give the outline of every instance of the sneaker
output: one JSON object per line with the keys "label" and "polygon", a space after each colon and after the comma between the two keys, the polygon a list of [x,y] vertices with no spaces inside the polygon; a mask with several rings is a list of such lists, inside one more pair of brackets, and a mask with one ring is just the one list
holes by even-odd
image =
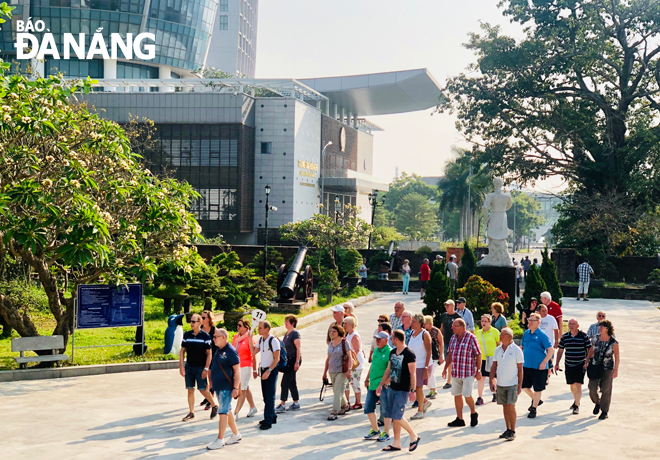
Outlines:
{"label": "sneaker", "polygon": [[252,407],[254,408],[251,408],[247,415],[248,418],[254,417],[255,416],[257,412],[257,408],[256,407]]}
{"label": "sneaker", "polygon": [[579,406],[575,405],[574,406],[572,412],[572,413],[576,415],[579,414]]}
{"label": "sneaker", "polygon": [[495,394],[493,394],[492,398],[492,402],[497,402],[497,395]]}
{"label": "sneaker", "polygon": [[419,420],[424,418],[424,413],[422,412],[417,412],[408,420]]}
{"label": "sneaker", "polygon": [[418,406],[418,402],[419,401],[415,400],[412,405],[412,408],[417,408]]}
{"label": "sneaker", "polygon": [[200,406],[204,406],[209,403],[207,399],[205,398],[200,404]]}
{"label": "sneaker", "polygon": [[432,402],[430,401],[426,401],[423,406],[423,413],[426,413],[428,409],[432,404]]}
{"label": "sneaker", "polygon": [[510,430],[509,431],[508,436],[504,438],[507,441],[511,441],[515,440],[516,436],[515,432]]}
{"label": "sneaker", "polygon": [[290,411],[298,411],[300,410],[300,406],[299,403],[292,403],[287,410]]}
{"label": "sneaker", "polygon": [[505,430],[499,437],[499,438],[506,439],[510,431],[509,429]]}
{"label": "sneaker", "polygon": [[225,447],[225,440],[216,438],[213,442],[208,445],[207,448],[209,450],[215,450],[220,449]]}
{"label": "sneaker", "polygon": [[236,444],[242,440],[242,436],[239,432],[238,434],[232,434],[225,442],[226,445]]}
{"label": "sneaker", "polygon": [[593,414],[596,415],[600,412],[600,404],[596,404],[593,411]]}
{"label": "sneaker", "polygon": [[443,389],[450,389],[452,387],[451,383],[446,383],[443,387]]}
{"label": "sneaker", "polygon": [[606,412],[602,412],[599,417],[600,420],[604,420],[608,418],[608,413]]}
{"label": "sneaker", "polygon": [[476,403],[476,405],[483,405],[484,403],[483,399],[480,397],[478,397]]}
{"label": "sneaker", "polygon": [[272,428],[272,424],[268,423],[262,423],[261,425],[260,423],[259,429],[264,430],[268,430]]}
{"label": "sneaker", "polygon": [[217,416],[218,412],[218,407],[217,405],[212,407],[211,412],[210,419],[214,419]]}
{"label": "sneaker", "polygon": [[477,414],[476,412],[471,414],[471,421],[470,426],[473,427],[477,426],[478,424],[478,412]]}
{"label": "sneaker", "polygon": [[279,404],[275,409],[275,413],[284,413],[286,410],[285,406],[283,404]]}
{"label": "sneaker", "polygon": [[449,423],[448,424],[449,427],[462,427],[466,426],[465,421],[462,419],[456,418],[455,420]]}
{"label": "sneaker", "polygon": [[437,395],[437,392],[435,390],[431,390],[427,396],[426,395],[427,399],[436,399]]}
{"label": "sneaker", "polygon": [[537,412],[536,408],[533,408],[529,411],[528,418],[535,418],[537,414]]}
{"label": "sneaker", "polygon": [[583,301],[589,301],[589,299],[585,298],[584,297]]}
{"label": "sneaker", "polygon": [[378,442],[388,442],[390,441],[390,437],[389,434],[383,431],[383,433],[382,431],[377,439]]}
{"label": "sneaker", "polygon": [[365,436],[364,437],[365,440],[372,440],[376,439],[380,436],[380,432],[377,430],[371,429],[369,433]]}
{"label": "sneaker", "polygon": [[574,401],[570,407],[569,410],[573,410],[576,406],[575,401]]}
{"label": "sneaker", "polygon": [[[540,407],[543,403],[542,399],[541,401],[540,399],[537,407]],[[533,406],[533,402],[528,409],[530,412],[533,408],[534,410]]]}

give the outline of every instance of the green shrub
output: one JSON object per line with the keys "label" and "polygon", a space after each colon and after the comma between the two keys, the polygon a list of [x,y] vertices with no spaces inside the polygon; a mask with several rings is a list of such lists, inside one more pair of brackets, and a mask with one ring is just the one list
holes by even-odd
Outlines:
{"label": "green shrub", "polygon": [[429,256],[433,251],[433,249],[428,246],[424,245],[426,246],[422,246],[418,249],[415,252],[416,255],[424,255]]}
{"label": "green shrub", "polygon": [[560,305],[562,305],[561,297],[562,299],[563,295],[557,275],[556,266],[549,256],[548,246],[542,252],[543,259],[540,274],[546,286],[547,291],[551,294],[552,300],[556,302]]}
{"label": "green shrub", "polygon": [[391,261],[391,257],[385,252],[380,252],[371,257],[368,263],[369,273],[372,274],[378,275],[381,268],[384,268],[389,265]]}
{"label": "green shrub", "polygon": [[31,283],[27,283],[22,280],[15,279],[0,283],[0,293],[8,297],[21,309],[26,312],[50,313],[47,295],[42,287],[38,287]]}
{"label": "green shrub", "polygon": [[450,280],[446,275],[446,263],[444,259],[439,263],[433,263],[432,266],[430,277],[423,301],[427,306],[423,309],[423,315],[430,315],[434,317],[434,324],[439,327],[440,325],[440,316],[445,312],[444,305],[445,301],[452,297]]}
{"label": "green shrub", "polygon": [[457,297],[465,297],[467,302],[467,306],[473,313],[475,318],[481,318],[482,314],[491,314],[491,305],[495,302],[501,302],[507,309],[509,301],[508,295],[477,275],[473,275],[468,280],[464,287],[457,290]]}
{"label": "green shrub", "polygon": [[660,269],[654,269],[650,274],[647,281],[650,284],[660,284]]}
{"label": "green shrub", "polygon": [[351,277],[357,277],[359,268],[361,267],[363,258],[359,252],[355,249],[349,248],[351,249],[338,249],[336,255],[338,268],[341,274]]}
{"label": "green shrub", "polygon": [[461,259],[461,267],[460,265],[457,281],[457,288],[461,288],[465,286],[465,285],[472,276],[476,274],[477,262],[476,257],[468,242],[466,240],[464,243],[464,253]]}
{"label": "green shrub", "polygon": [[[272,248],[268,248],[267,267],[267,273],[277,273],[281,264],[283,263],[283,258],[280,252]],[[263,251],[259,251],[251,262],[246,265],[247,268],[255,269],[256,273],[262,274],[264,265],[264,255]]]}
{"label": "green shrub", "polygon": [[522,296],[517,304],[517,308],[520,313],[529,306],[531,298],[534,297],[540,301],[540,294],[548,289],[547,288],[545,283],[541,276],[539,268],[534,264],[532,264],[529,269],[525,281],[525,289]]}
{"label": "green shrub", "polygon": [[236,284],[228,277],[223,277],[221,283],[224,292],[216,298],[216,309],[225,311],[238,310],[247,303],[249,296],[240,286]]}
{"label": "green shrub", "polygon": [[602,291],[598,288],[593,287],[595,288],[589,288],[589,297],[592,298],[602,298]]}

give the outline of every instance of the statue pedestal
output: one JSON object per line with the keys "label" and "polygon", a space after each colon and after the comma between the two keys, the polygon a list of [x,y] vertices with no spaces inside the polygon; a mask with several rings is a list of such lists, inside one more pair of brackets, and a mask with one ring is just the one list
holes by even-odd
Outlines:
{"label": "statue pedestal", "polygon": [[505,309],[505,315],[508,316],[513,315],[516,311],[515,307],[516,299],[516,269],[512,267],[478,266],[476,274],[493,285],[501,290],[509,296],[509,305],[504,305]]}

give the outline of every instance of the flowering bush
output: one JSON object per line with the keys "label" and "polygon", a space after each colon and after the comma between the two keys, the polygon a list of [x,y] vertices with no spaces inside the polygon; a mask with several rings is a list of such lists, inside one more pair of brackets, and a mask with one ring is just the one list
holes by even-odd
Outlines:
{"label": "flowering bush", "polygon": [[505,312],[508,310],[509,296],[505,293],[477,275],[473,275],[468,280],[464,287],[457,290],[457,297],[465,297],[467,302],[467,306],[473,313],[476,320],[486,313],[491,314],[491,307],[492,303],[497,302],[501,303],[505,308]]}

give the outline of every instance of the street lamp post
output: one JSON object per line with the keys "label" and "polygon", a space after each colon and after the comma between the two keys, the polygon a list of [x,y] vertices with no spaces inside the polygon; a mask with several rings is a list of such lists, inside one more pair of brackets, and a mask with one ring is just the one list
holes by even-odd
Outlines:
{"label": "street lamp post", "polygon": [[266,185],[265,188],[266,199],[265,210],[265,235],[264,258],[263,277],[266,281],[267,267],[267,260],[268,238],[268,223],[269,201],[269,197],[271,190],[270,185]]}
{"label": "street lamp post", "polygon": [[328,147],[334,143],[332,141],[328,141],[321,151],[321,162],[319,170],[320,171],[321,187],[321,199],[320,201],[323,206],[324,204],[324,174],[323,170],[324,158],[327,147]]}

